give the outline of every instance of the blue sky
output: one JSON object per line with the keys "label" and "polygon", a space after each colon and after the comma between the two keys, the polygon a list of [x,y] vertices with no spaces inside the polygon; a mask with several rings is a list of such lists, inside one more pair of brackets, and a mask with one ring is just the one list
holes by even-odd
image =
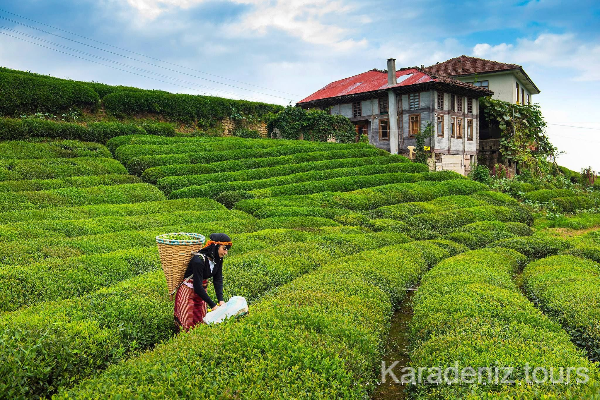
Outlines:
{"label": "blue sky", "polygon": [[379,0],[371,1],[343,0],[242,0],[220,1],[192,0],[23,0],[17,1],[0,0],[0,66],[84,81],[92,81],[185,93],[206,94],[283,104],[294,103],[333,81],[374,68],[385,69],[387,57],[395,57],[397,67],[433,64],[462,54],[522,65],[542,92],[532,98],[540,104],[549,125],[547,131],[553,143],[565,153],[559,157],[559,163],[575,170],[588,166],[600,171],[600,123],[596,112],[600,87],[600,2],[575,0],[459,1],[424,0],[417,2]]}

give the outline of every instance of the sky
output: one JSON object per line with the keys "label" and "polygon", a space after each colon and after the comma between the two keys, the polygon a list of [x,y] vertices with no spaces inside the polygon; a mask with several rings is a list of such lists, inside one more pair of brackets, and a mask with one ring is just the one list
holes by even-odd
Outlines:
{"label": "sky", "polygon": [[398,0],[231,0],[227,1],[181,0],[0,0],[0,66],[63,78],[170,91],[176,93],[204,94],[287,105],[294,104],[331,82],[376,68],[385,70],[387,58],[396,58],[396,68],[434,64],[463,54],[521,66],[542,92],[531,99],[540,105],[548,126],[546,135],[561,152],[558,163],[576,171],[589,166],[600,172],[600,124],[598,112],[600,88],[600,2],[596,0],[466,1],[422,0],[418,2]]}

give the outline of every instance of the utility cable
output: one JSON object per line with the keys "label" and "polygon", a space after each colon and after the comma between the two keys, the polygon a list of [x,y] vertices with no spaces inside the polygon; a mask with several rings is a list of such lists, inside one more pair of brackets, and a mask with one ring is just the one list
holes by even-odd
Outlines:
{"label": "utility cable", "polygon": [[[107,43],[93,39],[74,33],[37,21],[30,19],[8,11],[0,9],[0,12],[2,12],[16,16],[23,19],[67,33],[71,35],[83,38],[87,40],[99,43],[103,45],[111,47],[150,59],[181,68],[201,73],[207,75],[258,88],[299,97],[298,95],[292,93],[271,89],[216,75],[197,70],[159,59],[119,47],[111,45]],[[52,35],[86,46],[140,62],[146,63],[146,62],[107,50],[103,49],[68,38],[22,23],[6,17],[0,16],[1,18],[11,22],[17,24]],[[288,98],[262,93],[261,94],[281,98],[285,100],[294,100]],[[167,69],[179,73],[184,73],[182,72],[173,70],[165,67],[157,66],[157,67]],[[252,91],[251,89],[234,87],[239,89]],[[199,79],[207,79],[204,78],[193,76]],[[226,83],[216,82],[217,83],[227,85]],[[155,66],[157,65],[151,64],[149,64]]]}
{"label": "utility cable", "polygon": [[[5,30],[43,42],[53,45],[57,47],[82,54],[86,56],[108,62],[145,73],[152,74],[160,77],[177,81],[186,84],[192,85],[211,90],[221,93],[236,96],[234,93],[228,92],[218,89],[211,88],[206,86],[196,84],[196,83],[175,78],[155,72],[116,61],[99,56],[66,46],[55,43],[51,41],[39,38],[19,31],[4,27]],[[33,42],[27,41],[28,42],[34,44]]]}
{"label": "utility cable", "polygon": [[[146,76],[135,72],[124,70],[124,69],[102,63],[92,60],[90,60],[80,56],[72,54],[56,49],[37,43],[24,39],[14,36],[0,30],[0,34],[7,36],[30,43],[41,47],[80,59],[86,61],[90,62],[111,68],[124,72],[130,73],[141,77],[180,87],[197,92],[201,92],[197,88],[193,88],[181,85],[155,78]],[[207,95],[205,92],[201,94]]]}

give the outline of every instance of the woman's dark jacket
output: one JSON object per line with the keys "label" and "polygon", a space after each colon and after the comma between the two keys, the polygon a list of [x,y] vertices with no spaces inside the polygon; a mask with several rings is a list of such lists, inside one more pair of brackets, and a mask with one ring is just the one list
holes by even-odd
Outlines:
{"label": "woman's dark jacket", "polygon": [[223,260],[218,258],[215,259],[213,271],[210,270],[209,258],[203,254],[193,256],[188,265],[188,267],[185,273],[185,277],[193,276],[193,284],[195,293],[212,308],[217,304],[208,296],[208,295],[202,284],[204,279],[205,280],[212,277],[216,295],[219,302],[223,300],[223,277],[222,272]]}

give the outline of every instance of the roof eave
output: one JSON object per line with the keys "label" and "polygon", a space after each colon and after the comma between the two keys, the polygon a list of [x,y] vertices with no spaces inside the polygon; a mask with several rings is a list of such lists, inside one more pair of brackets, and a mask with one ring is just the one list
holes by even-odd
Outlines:
{"label": "roof eave", "polygon": [[[445,91],[467,96],[479,98],[493,95],[493,91],[483,88],[473,86],[473,89],[444,82],[431,81],[423,83],[406,86],[396,86],[391,88],[396,93],[401,94],[417,92],[434,89],[441,89]],[[343,103],[347,103],[379,97],[387,92],[390,88],[386,88],[373,91],[365,92],[356,94],[332,97],[303,102],[296,103],[296,106],[308,108],[312,106],[325,106]]]}

